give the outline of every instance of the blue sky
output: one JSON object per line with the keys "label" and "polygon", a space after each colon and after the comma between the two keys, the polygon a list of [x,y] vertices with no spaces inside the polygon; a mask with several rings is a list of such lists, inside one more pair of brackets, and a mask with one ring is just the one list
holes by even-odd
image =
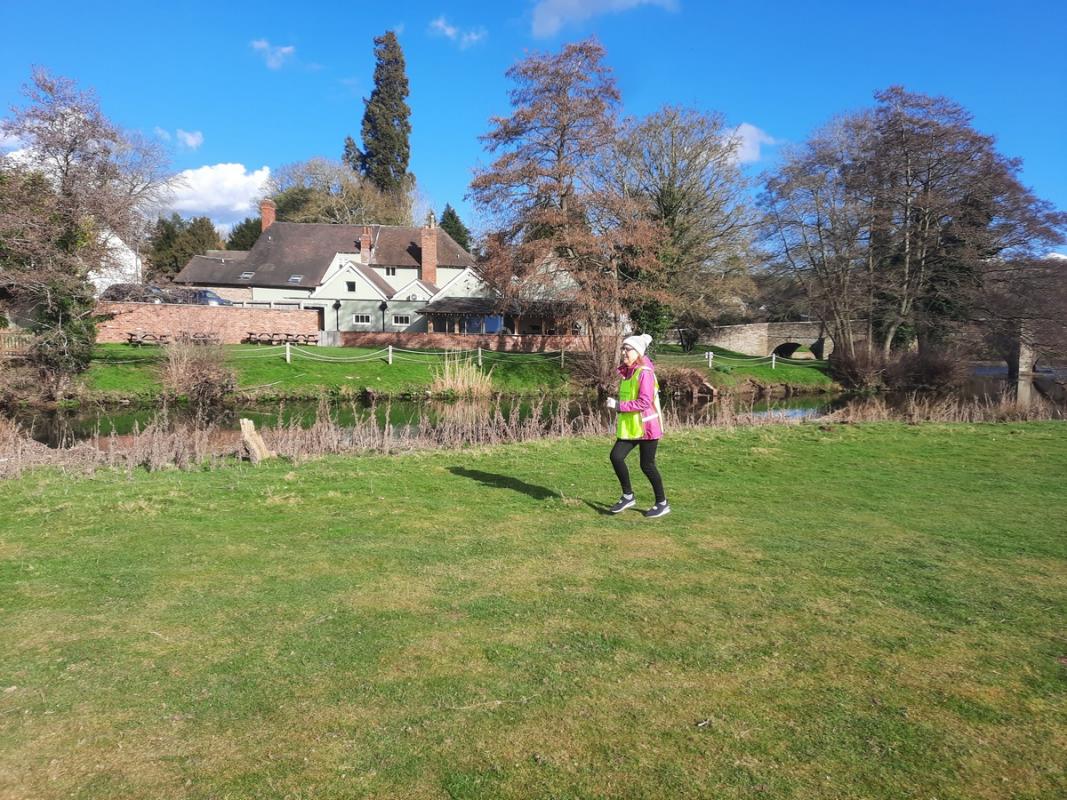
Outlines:
{"label": "blue sky", "polygon": [[0,0],[0,108],[20,102],[19,90],[37,64],[97,90],[104,112],[120,124],[160,137],[171,151],[174,169],[192,171],[176,203],[184,214],[207,213],[222,225],[256,212],[248,206],[269,169],[318,155],[339,158],[345,134],[358,138],[363,103],[372,86],[373,36],[397,29],[407,61],[413,124],[411,168],[427,201],[438,211],[450,201],[470,225],[478,222],[464,197],[473,166],[487,159],[477,138],[488,130],[488,117],[508,113],[506,69],[525,54],[593,35],[604,45],[619,83],[626,113],[641,115],[667,103],[719,111],[749,134],[748,169],[756,173],[772,166],[782,143],[799,142],[838,113],[870,105],[873,92],[892,84],[953,98],[972,111],[976,128],[997,137],[1000,152],[1024,159],[1023,179],[1040,196],[1067,210],[1067,59],[1063,59],[1067,3],[1040,0],[1013,3],[952,0],[873,2],[724,2],[716,0],[526,0],[491,3],[438,0],[431,2],[204,3],[54,2],[46,5]]}

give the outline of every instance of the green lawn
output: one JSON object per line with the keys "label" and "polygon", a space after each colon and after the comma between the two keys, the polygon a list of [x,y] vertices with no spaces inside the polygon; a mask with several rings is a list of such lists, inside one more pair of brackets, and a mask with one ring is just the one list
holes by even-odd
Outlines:
{"label": "green lawn", "polygon": [[[417,393],[427,390],[442,362],[441,357],[424,354],[397,353],[391,366],[383,355],[366,361],[346,362],[328,360],[367,357],[378,351],[362,348],[308,347],[301,350],[315,355],[310,358],[297,353],[290,364],[285,363],[282,349],[245,345],[226,346],[227,360],[236,371],[240,391],[267,396],[312,396],[332,392],[362,392],[366,387],[383,394]],[[86,388],[96,395],[156,398],[160,391],[158,369],[164,354],[161,348],[149,347],[138,348],[120,344],[98,345],[92,365],[83,378]],[[546,391],[559,392],[567,386],[568,374],[556,357],[521,354],[505,357],[486,354],[483,360],[483,370],[492,370],[494,389],[513,394],[536,394]]]}
{"label": "green lawn", "polygon": [[[1067,427],[1060,423],[963,426],[774,426],[679,433],[663,442],[659,459],[675,512],[661,521],[601,513],[617,495],[604,440],[549,441],[482,450],[231,467],[210,471],[65,476],[40,472],[0,485],[0,798],[83,798],[1058,798],[1067,796],[1067,534]],[[641,503],[649,492],[632,459]]]}
{"label": "green lawn", "polygon": [[710,370],[710,382],[717,387],[727,390],[748,382],[754,382],[766,386],[786,384],[797,390],[830,391],[836,387],[829,376],[825,361],[778,360],[773,368],[770,363],[753,363],[753,357],[715,346],[697,345],[691,353],[684,353],[681,347],[676,345],[667,345],[659,347],[659,353],[655,359],[656,363],[705,369],[707,364],[705,352],[715,353],[713,364],[720,368]]}

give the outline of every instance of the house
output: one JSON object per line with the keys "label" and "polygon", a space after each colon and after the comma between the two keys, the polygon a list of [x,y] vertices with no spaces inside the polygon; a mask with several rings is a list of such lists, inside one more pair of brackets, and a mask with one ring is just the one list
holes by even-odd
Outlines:
{"label": "house", "polygon": [[[490,294],[476,270],[473,257],[435,224],[432,215],[424,227],[276,222],[274,202],[266,199],[261,205],[263,229],[254,246],[247,252],[216,251],[192,258],[175,278],[177,284],[210,288],[227,299],[246,304],[319,309],[321,330],[401,333],[430,332],[433,314],[422,314],[436,302],[446,298],[482,298],[485,311],[492,312]],[[499,329],[500,323],[488,322],[488,333]]]}

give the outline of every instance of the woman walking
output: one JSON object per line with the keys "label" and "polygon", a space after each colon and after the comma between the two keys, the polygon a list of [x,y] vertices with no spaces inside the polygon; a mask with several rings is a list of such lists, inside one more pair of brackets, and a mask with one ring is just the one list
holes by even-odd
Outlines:
{"label": "woman walking", "polygon": [[644,513],[644,517],[655,518],[671,513],[665,496],[661,477],[655,463],[658,442],[662,435],[661,410],[658,393],[658,384],[651,361],[645,355],[652,338],[646,334],[624,338],[622,350],[623,363],[617,368],[621,377],[618,398],[607,398],[608,407],[617,411],[617,440],[611,452],[610,459],[621,486],[623,496],[610,510],[615,515],[635,505],[635,498],[625,459],[634,448],[640,448],[640,469],[652,484],[656,503]]}

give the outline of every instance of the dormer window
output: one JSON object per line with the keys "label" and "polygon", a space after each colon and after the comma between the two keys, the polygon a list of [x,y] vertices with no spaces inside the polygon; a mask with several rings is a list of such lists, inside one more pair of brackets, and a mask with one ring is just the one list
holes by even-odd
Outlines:
{"label": "dormer window", "polygon": [[346,288],[348,292],[352,293],[356,292],[357,288],[355,281],[347,281],[346,284]]}
{"label": "dormer window", "polygon": [[386,276],[396,276],[396,267],[385,267],[385,272]]}
{"label": "dormer window", "polygon": [[300,274],[289,275],[288,282],[290,284],[299,284],[303,280],[304,276]]}
{"label": "dormer window", "polygon": [[251,280],[255,273],[254,271],[245,271],[240,274],[239,279],[242,280]]}

